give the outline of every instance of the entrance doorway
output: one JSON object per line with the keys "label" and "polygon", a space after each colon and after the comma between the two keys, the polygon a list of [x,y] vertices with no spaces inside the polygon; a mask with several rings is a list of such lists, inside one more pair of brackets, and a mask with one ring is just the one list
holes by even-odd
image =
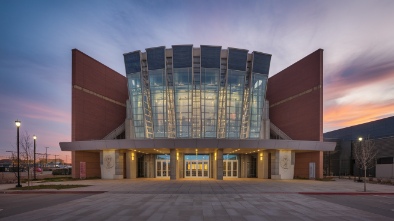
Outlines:
{"label": "entrance doorway", "polygon": [[209,155],[185,155],[185,178],[209,178]]}
{"label": "entrance doorway", "polygon": [[170,176],[170,156],[166,155],[157,155],[156,162],[156,177],[159,178],[166,178]]}
{"label": "entrance doorway", "polygon": [[229,154],[223,156],[223,177],[229,177],[237,178],[238,176],[238,162],[237,155],[229,155]]}

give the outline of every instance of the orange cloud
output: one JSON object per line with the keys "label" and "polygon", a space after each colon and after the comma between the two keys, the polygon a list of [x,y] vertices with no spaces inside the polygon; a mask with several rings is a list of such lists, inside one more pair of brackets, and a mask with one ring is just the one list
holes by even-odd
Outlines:
{"label": "orange cloud", "polygon": [[325,131],[331,131],[340,128],[351,126],[368,122],[380,119],[394,115],[394,101],[387,103],[363,104],[343,104],[345,105],[327,107],[324,111],[324,115],[323,119]]}

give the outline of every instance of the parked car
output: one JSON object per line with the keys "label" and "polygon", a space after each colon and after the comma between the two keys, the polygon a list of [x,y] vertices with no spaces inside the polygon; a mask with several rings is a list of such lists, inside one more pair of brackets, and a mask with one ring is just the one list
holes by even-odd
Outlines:
{"label": "parked car", "polygon": [[42,169],[37,167],[36,170],[36,172],[42,172]]}

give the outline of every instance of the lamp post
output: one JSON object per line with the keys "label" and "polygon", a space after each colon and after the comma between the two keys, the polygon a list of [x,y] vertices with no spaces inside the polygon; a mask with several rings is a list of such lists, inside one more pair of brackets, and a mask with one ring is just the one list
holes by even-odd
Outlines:
{"label": "lamp post", "polygon": [[20,165],[19,148],[19,128],[21,124],[21,121],[17,120],[16,119],[15,124],[17,128],[17,163],[18,161],[17,166],[18,173],[17,171],[18,177],[18,185],[17,183],[16,187],[22,187],[20,183]]}
{"label": "lamp post", "polygon": [[33,135],[34,145],[34,163],[33,167],[34,173],[34,180],[36,180],[36,142],[37,136]]}
{"label": "lamp post", "polygon": [[[361,143],[363,139],[364,138],[360,137],[358,139],[360,147],[361,149]],[[361,173],[359,168],[359,181],[361,181],[361,175],[362,171]],[[360,169],[360,166],[359,167]]]}

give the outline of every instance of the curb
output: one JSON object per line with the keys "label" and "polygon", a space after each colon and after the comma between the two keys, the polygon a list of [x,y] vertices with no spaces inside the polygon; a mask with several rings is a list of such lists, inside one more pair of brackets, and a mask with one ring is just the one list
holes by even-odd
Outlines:
{"label": "curb", "polygon": [[394,193],[392,192],[388,193],[380,192],[298,192],[298,194],[307,195],[394,195]]}
{"label": "curb", "polygon": [[36,191],[29,190],[25,191],[6,191],[2,193],[4,194],[100,194],[108,192],[106,191]]}

